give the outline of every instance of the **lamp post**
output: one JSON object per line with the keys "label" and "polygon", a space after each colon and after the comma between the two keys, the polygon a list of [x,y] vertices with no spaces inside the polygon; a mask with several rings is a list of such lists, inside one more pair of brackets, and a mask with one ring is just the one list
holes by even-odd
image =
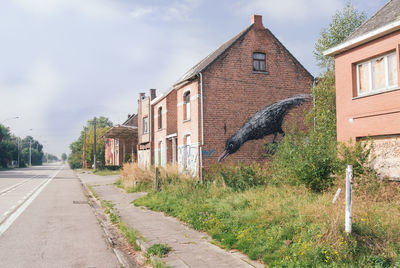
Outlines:
{"label": "lamp post", "polygon": [[0,124],[2,124],[7,121],[15,119],[19,119],[21,117],[17,116],[15,117],[13,117],[5,119],[2,121],[0,121]]}

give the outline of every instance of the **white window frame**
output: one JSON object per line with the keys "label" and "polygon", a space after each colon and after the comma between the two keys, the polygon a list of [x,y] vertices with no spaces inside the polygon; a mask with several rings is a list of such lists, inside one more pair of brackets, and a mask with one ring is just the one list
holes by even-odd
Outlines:
{"label": "white window frame", "polygon": [[[186,90],[183,94],[183,98],[184,116],[184,121],[189,121],[191,118],[191,99],[192,97],[191,92],[190,90]],[[186,102],[186,96],[188,93],[190,97],[188,102]]]}
{"label": "white window frame", "polygon": [[[143,117],[143,134],[147,134],[149,129],[148,121],[148,117],[146,116],[147,117]],[[147,124],[145,124],[145,120],[146,119],[147,119],[147,123],[146,121]],[[145,125],[147,126],[145,129]]]}
{"label": "white window frame", "polygon": [[[357,88],[357,96],[364,96],[376,94],[387,91],[393,90],[398,88],[398,82],[399,78],[397,73],[397,80],[394,85],[389,86],[388,59],[388,57],[394,55],[396,60],[396,70],[398,74],[398,70],[397,57],[396,50],[392,52],[388,53],[372,59],[358,63],[356,66],[356,76],[357,82],[356,80]],[[383,88],[374,90],[373,88],[372,73],[372,62],[382,57],[384,61],[385,79],[385,87]],[[359,67],[364,64],[368,64],[369,86],[369,90],[366,92],[361,93],[360,90],[359,69]]]}

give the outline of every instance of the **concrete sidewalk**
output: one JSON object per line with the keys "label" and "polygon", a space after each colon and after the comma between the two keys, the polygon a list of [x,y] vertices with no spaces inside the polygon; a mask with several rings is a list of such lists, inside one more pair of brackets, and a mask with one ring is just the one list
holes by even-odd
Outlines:
{"label": "concrete sidewalk", "polygon": [[212,239],[205,233],[193,230],[183,223],[172,217],[167,216],[162,213],[136,207],[131,204],[132,200],[141,197],[145,193],[128,193],[112,184],[117,178],[117,176],[99,176],[88,173],[77,173],[83,182],[92,186],[100,199],[111,201],[119,212],[122,221],[131,227],[139,231],[144,241],[139,241],[145,249],[154,244],[168,244],[172,249],[168,256],[162,259],[167,265],[174,267],[264,267],[262,264],[252,261],[242,253],[232,250],[228,252],[216,246],[211,243]]}

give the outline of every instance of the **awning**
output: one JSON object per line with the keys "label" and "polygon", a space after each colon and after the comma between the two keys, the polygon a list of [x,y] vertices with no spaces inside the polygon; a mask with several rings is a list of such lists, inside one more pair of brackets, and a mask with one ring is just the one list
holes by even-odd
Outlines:
{"label": "awning", "polygon": [[136,141],[138,140],[138,127],[121,125],[116,125],[106,132],[104,135],[105,138],[122,139]]}

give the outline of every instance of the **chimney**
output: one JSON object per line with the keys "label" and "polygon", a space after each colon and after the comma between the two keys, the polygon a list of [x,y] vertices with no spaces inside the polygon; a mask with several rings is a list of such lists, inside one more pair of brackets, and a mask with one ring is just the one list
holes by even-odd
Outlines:
{"label": "chimney", "polygon": [[254,24],[255,29],[264,29],[264,27],[262,23],[262,16],[260,15],[253,15],[251,18],[251,23]]}
{"label": "chimney", "polygon": [[152,100],[156,98],[156,89],[150,89],[150,100]]}

